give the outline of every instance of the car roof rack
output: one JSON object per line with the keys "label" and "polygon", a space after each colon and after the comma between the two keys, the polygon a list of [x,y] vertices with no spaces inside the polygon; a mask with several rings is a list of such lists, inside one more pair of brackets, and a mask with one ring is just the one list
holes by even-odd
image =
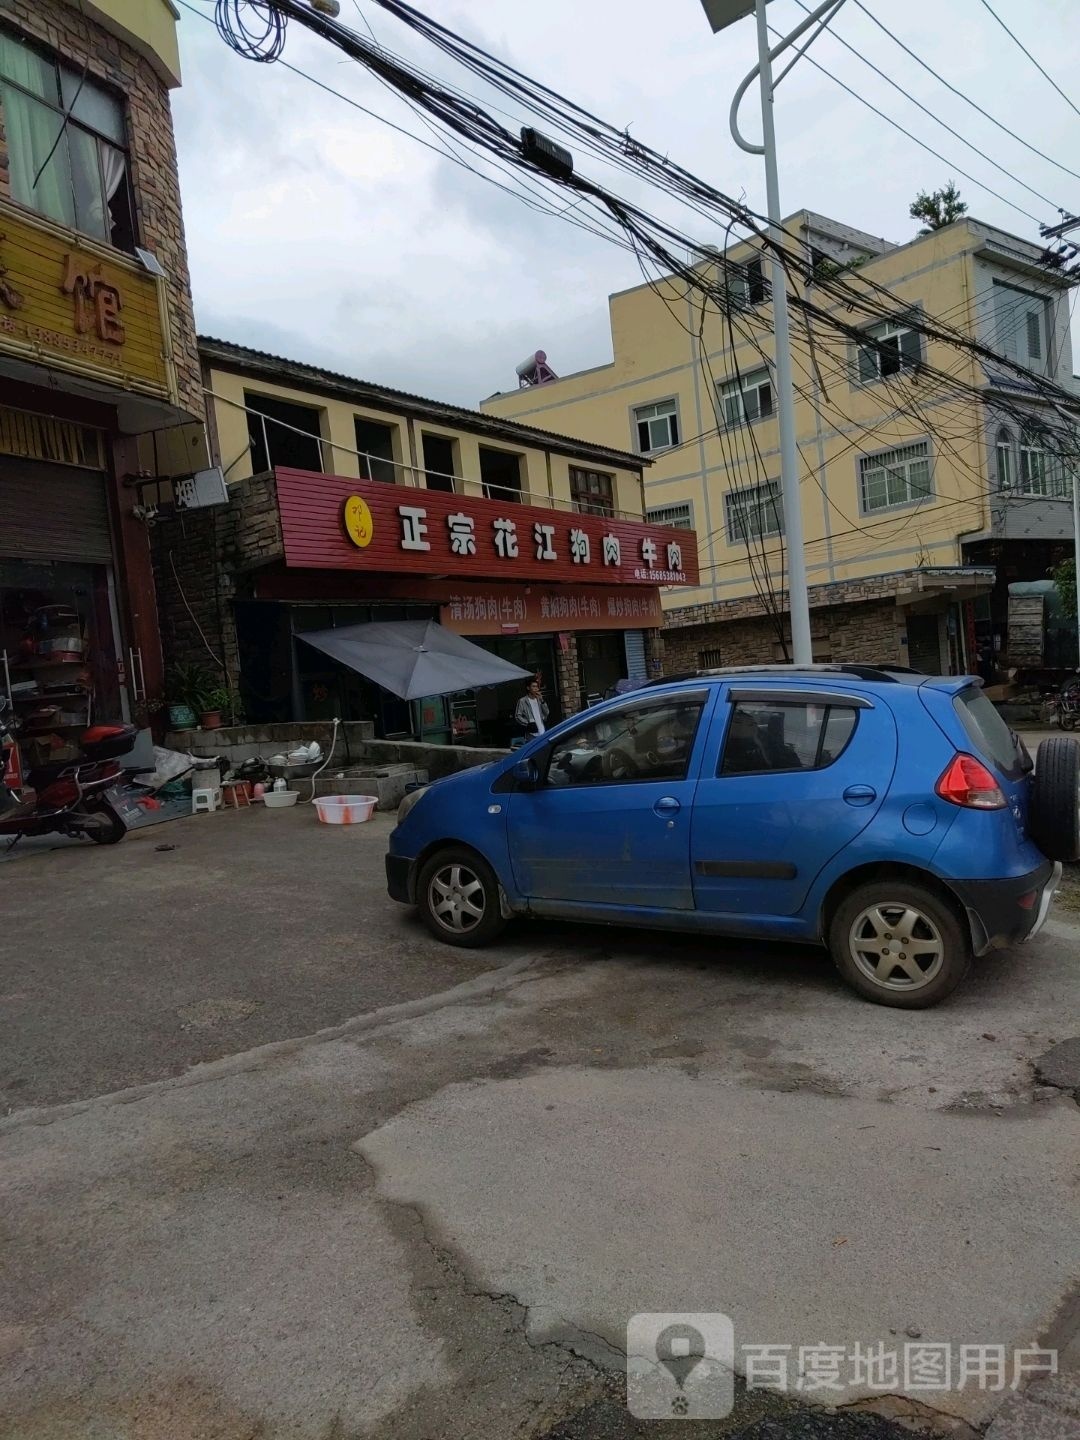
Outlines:
{"label": "car roof rack", "polygon": [[751,675],[796,676],[849,675],[860,679],[888,683],[900,683],[913,677],[925,678],[925,673],[899,664],[819,663],[800,665],[774,663],[754,665],[721,667],[694,670],[656,678],[646,682],[646,687],[685,682],[705,678],[719,678]]}

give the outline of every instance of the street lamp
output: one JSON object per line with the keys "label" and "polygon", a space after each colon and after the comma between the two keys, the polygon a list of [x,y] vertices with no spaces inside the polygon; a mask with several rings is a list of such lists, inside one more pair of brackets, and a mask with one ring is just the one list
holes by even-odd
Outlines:
{"label": "street lamp", "polygon": [[[767,0],[701,0],[702,7],[715,34],[753,12],[756,17],[759,62],[739,86],[731,103],[730,124],[732,136],[743,151],[764,156],[769,232],[774,247],[771,259],[771,286],[774,314],[776,384],[781,455],[781,480],[788,559],[788,587],[794,664],[809,664],[812,660],[802,509],[800,497],[791,360],[790,327],[784,268],[778,256],[784,239],[781,223],[773,109],[774,89],[787,70],[773,84],[772,61],[816,22],[821,33],[845,0],[825,0],[785,38],[770,50],[766,12]],[[762,145],[747,141],[738,129],[738,108],[745,93],[755,78],[759,78],[763,136]],[[816,35],[798,52],[803,54]]]}

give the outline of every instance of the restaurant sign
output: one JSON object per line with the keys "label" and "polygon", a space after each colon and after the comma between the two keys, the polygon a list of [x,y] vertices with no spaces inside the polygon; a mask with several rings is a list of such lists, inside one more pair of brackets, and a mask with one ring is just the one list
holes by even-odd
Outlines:
{"label": "restaurant sign", "polygon": [[167,325],[163,283],[130,258],[0,202],[0,354],[8,353],[62,370],[99,377],[123,389],[172,398],[171,374],[167,354]]}
{"label": "restaurant sign", "polygon": [[691,531],[520,504],[517,500],[484,498],[279,468],[275,471],[286,564],[291,567],[575,583],[589,585],[697,585],[699,578],[696,535]]}
{"label": "restaurant sign", "polygon": [[524,586],[466,585],[454,588],[440,610],[440,621],[445,627],[465,636],[512,634],[540,634],[554,631],[656,629],[664,623],[658,590],[640,588],[533,584]]}

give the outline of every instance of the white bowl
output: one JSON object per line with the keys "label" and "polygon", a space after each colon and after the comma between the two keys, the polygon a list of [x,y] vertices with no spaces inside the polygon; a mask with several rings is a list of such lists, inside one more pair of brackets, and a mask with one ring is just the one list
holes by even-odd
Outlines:
{"label": "white bowl", "polygon": [[299,798],[299,791],[267,791],[263,797],[264,804],[271,809],[291,807],[296,804]]}

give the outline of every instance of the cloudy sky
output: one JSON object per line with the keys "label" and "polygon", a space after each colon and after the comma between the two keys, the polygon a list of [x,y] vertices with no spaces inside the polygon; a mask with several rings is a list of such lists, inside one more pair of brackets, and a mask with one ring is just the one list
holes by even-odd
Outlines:
{"label": "cloudy sky", "polygon": [[[568,372],[610,360],[606,296],[641,279],[633,257],[557,217],[540,214],[434,151],[436,137],[368,72],[293,24],[283,58],[304,75],[243,60],[229,51],[207,19],[211,0],[192,0],[200,14],[181,9],[184,86],[173,99],[197,317],[201,332],[463,405],[515,384],[515,363],[542,346],[557,371]],[[972,215],[1034,239],[1059,206],[1080,213],[1080,179],[1035,155],[946,89],[878,29],[856,0],[851,0],[811,53],[818,63],[946,158],[936,159],[803,59],[778,91],[777,120],[783,210],[810,208],[898,242],[916,232],[906,211],[915,193],[955,177]],[[697,0],[474,0],[427,0],[427,12],[758,209],[765,209],[761,161],[738,150],[727,131],[731,92],[757,58],[751,19],[713,38]],[[1058,96],[995,21],[983,0],[865,0],[900,40],[1029,144],[1080,173],[1080,115]],[[990,0],[995,11],[1080,106],[1080,33],[1073,0]],[[365,19],[381,43],[480,94],[476,81],[453,70],[370,0],[342,0],[342,21],[363,32]],[[718,243],[705,222],[581,156],[579,168],[680,224],[705,243]],[[842,38],[994,162],[982,159],[843,47]],[[786,31],[803,15],[797,0],[773,0],[772,23]],[[753,91],[744,109],[744,132],[758,134]],[[429,148],[390,128],[384,119],[419,135]]]}

